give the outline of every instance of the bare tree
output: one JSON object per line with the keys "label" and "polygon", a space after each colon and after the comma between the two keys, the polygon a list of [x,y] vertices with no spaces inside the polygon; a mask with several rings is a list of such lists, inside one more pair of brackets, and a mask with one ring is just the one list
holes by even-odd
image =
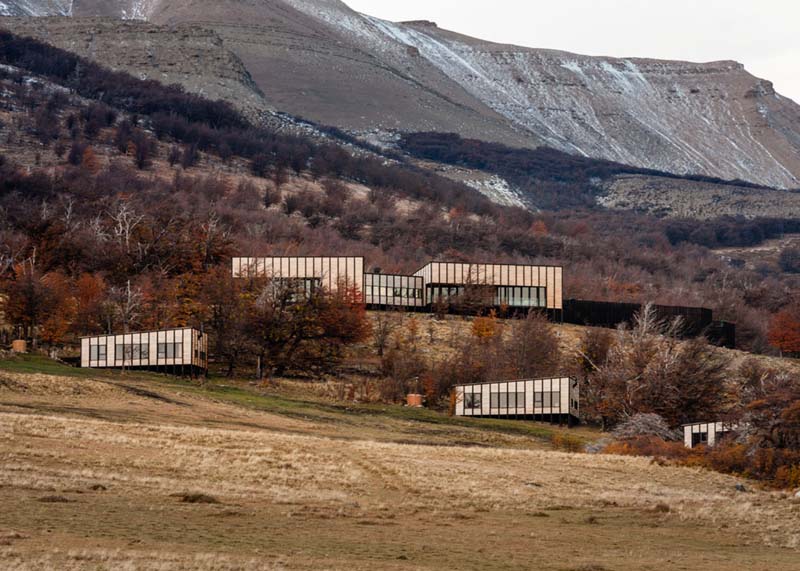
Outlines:
{"label": "bare tree", "polygon": [[373,320],[373,342],[378,356],[383,357],[391,336],[397,326],[395,321],[389,313],[385,312],[379,312]]}
{"label": "bare tree", "polygon": [[145,215],[139,215],[125,202],[120,202],[116,212],[109,214],[114,223],[113,233],[120,244],[124,246],[126,253],[131,253],[131,243],[135,230],[143,221]]}
{"label": "bare tree", "polygon": [[201,233],[203,269],[207,269],[217,261],[214,259],[218,252],[225,247],[230,237],[230,230],[224,226],[216,212],[212,211],[205,222],[201,224],[200,229]]}
{"label": "bare tree", "polygon": [[[143,299],[143,295],[140,288],[131,286],[129,279],[124,287],[114,287],[110,288],[110,298],[113,309],[114,316],[119,319],[123,329],[123,333],[129,333],[130,327],[138,322],[141,316],[141,311]],[[109,323],[109,332],[113,328],[111,323]]]}

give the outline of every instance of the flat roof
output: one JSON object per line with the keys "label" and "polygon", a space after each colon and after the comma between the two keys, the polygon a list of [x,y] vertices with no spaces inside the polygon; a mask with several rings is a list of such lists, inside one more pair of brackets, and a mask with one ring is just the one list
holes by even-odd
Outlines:
{"label": "flat roof", "polygon": [[418,269],[415,273],[417,273],[429,266],[435,264],[449,264],[470,265],[468,266],[477,265],[494,266],[494,265],[514,267],[526,267],[549,268],[563,269],[564,265],[534,264],[506,263],[507,262],[466,262],[444,261],[430,261]]}
{"label": "flat roof", "polygon": [[496,384],[501,384],[523,382],[534,381],[577,380],[576,377],[568,376],[562,376],[558,377],[529,378],[496,381],[490,381],[479,383],[459,384],[453,385],[456,387],[465,387],[482,386]]}
{"label": "flat roof", "polygon": [[114,337],[128,335],[136,335],[167,332],[193,330],[202,334],[202,331],[194,327],[187,326],[185,327],[179,327],[164,329],[144,331],[134,331],[126,333],[121,333],[101,334],[80,336],[80,339],[107,337]]}

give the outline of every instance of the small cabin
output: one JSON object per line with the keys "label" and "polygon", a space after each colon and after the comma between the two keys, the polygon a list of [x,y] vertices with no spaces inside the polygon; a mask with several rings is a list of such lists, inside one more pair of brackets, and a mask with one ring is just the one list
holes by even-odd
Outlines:
{"label": "small cabin", "polygon": [[198,330],[191,327],[156,331],[90,336],[81,338],[81,368],[144,369],[183,375],[202,375],[208,370],[208,336]]}
{"label": "small cabin", "polygon": [[684,443],[687,448],[694,448],[700,445],[713,446],[719,441],[721,437],[738,429],[739,425],[722,422],[703,422],[687,424],[683,426],[684,434]]}
{"label": "small cabin", "polygon": [[578,379],[568,377],[528,379],[455,386],[455,415],[465,417],[483,417],[538,420],[572,424],[580,419]]}

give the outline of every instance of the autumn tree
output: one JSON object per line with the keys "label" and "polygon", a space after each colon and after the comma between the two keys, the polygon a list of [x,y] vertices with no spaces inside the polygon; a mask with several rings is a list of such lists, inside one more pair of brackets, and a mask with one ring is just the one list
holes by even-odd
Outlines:
{"label": "autumn tree", "polygon": [[107,314],[105,305],[107,289],[107,285],[100,275],[89,273],[82,273],[75,281],[74,289],[75,307],[75,318],[72,325],[73,332],[79,336],[98,332],[104,329]]}
{"label": "autumn tree", "polygon": [[505,345],[505,353],[507,361],[513,369],[513,376],[517,378],[535,378],[552,376],[557,373],[562,360],[561,355],[560,342],[554,326],[541,312],[531,311],[526,319],[513,322],[509,338]]}
{"label": "autumn tree", "polygon": [[678,323],[669,324],[658,320],[652,307],[649,303],[637,316],[632,330],[621,330],[604,364],[595,371],[590,382],[595,384],[598,412],[606,422],[614,423],[640,413],[654,413],[660,415],[673,427],[702,418],[716,418],[721,411],[725,399],[726,361],[703,337],[682,342],[678,337],[680,328]]}
{"label": "autumn tree", "polygon": [[[56,322],[60,317],[59,311],[66,306],[68,295],[60,277],[48,276],[40,272],[35,256],[13,267],[13,274],[5,283],[3,288],[5,296],[2,309],[8,322],[19,328],[22,338],[31,340],[35,347],[40,336],[42,324],[48,323],[47,342],[59,341],[62,334],[62,323]],[[70,315],[65,314],[63,319],[68,320]]]}
{"label": "autumn tree", "polygon": [[783,354],[795,354],[800,353],[800,318],[798,310],[794,307],[789,307],[782,310],[774,316],[770,325],[768,336],[769,343]]}
{"label": "autumn tree", "polygon": [[272,280],[264,286],[255,301],[250,316],[250,333],[258,347],[262,366],[268,377],[283,374],[290,370],[307,373],[320,373],[333,370],[341,361],[346,346],[366,338],[370,331],[361,295],[356,287],[339,283],[335,291],[330,292],[318,287],[309,287],[310,283],[303,280]]}
{"label": "autumn tree", "polygon": [[578,360],[577,367],[581,375],[581,412],[587,420],[601,423],[604,430],[607,424],[607,414],[604,409],[609,404],[605,399],[608,388],[605,383],[607,377],[595,375],[606,363],[615,341],[613,332],[605,329],[597,328],[590,328],[585,331],[581,337],[578,352]]}
{"label": "autumn tree", "polygon": [[92,147],[90,146],[86,146],[81,155],[80,163],[83,169],[92,174],[95,174],[99,171],[100,167],[99,161]]}
{"label": "autumn tree", "polygon": [[499,334],[499,324],[495,314],[493,310],[488,316],[479,316],[472,321],[471,328],[471,334],[480,342],[490,340]]}
{"label": "autumn tree", "polygon": [[258,351],[251,329],[255,299],[265,286],[264,280],[233,278],[228,267],[218,266],[210,270],[204,277],[200,300],[204,308],[203,319],[209,326],[212,343],[211,348],[214,355],[225,363],[228,377],[232,376],[244,355]]}
{"label": "autumn tree", "polygon": [[64,341],[75,319],[77,307],[76,301],[73,295],[72,284],[69,278],[60,272],[55,272],[44,276],[43,280],[47,293],[46,305],[48,310],[40,325],[40,337],[43,342],[52,346]]}

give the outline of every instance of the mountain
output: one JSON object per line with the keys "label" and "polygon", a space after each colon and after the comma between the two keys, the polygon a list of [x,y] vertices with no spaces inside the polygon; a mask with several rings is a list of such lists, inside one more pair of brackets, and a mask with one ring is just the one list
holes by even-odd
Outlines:
{"label": "mountain", "polygon": [[[206,29],[217,35],[221,49],[242,64],[239,85],[245,86],[247,97],[236,96],[238,89],[211,91],[244,106],[276,109],[352,131],[373,141],[392,142],[395,132],[440,131],[522,147],[548,146],[571,153],[679,174],[694,173],[784,188],[800,187],[800,106],[775,92],[771,82],[751,76],[742,65],[731,61],[701,63],[596,57],[492,43],[443,30],[430,22],[393,23],[357,13],[338,0],[88,0],[62,1],[2,0],[0,13],[15,15],[72,15],[72,25],[57,19],[19,26],[58,45],[103,60],[131,59],[121,67],[139,73],[154,73],[147,59],[147,42],[124,46],[123,57],[113,54],[114,32],[107,30],[108,49],[92,53],[71,41],[69,25],[80,27],[82,17],[147,20],[152,47],[167,37],[177,45],[187,30]],[[177,80],[195,91],[201,89],[183,57],[173,56]],[[212,62],[202,75],[227,69]],[[194,60],[203,68],[204,55]],[[59,26],[60,34],[47,32]]]}

